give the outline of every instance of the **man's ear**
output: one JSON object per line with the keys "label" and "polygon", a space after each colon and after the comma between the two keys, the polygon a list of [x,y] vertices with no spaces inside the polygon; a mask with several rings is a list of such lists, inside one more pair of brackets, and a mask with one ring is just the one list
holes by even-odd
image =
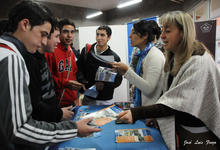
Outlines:
{"label": "man's ear", "polygon": [[19,23],[19,25],[23,32],[24,31],[30,30],[31,26],[29,20],[30,19],[22,19]]}
{"label": "man's ear", "polygon": [[111,36],[108,36],[108,42],[111,38]]}

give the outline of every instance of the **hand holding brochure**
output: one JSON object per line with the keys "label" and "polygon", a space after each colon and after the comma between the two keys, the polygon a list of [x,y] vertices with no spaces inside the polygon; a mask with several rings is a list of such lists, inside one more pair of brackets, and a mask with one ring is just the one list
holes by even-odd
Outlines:
{"label": "hand holding brochure", "polygon": [[112,68],[110,68],[99,66],[99,67],[96,72],[95,80],[98,81],[111,82],[115,82],[115,78],[117,74]]}
{"label": "hand holding brochure", "polygon": [[108,107],[100,110],[98,111],[85,116],[81,119],[83,119],[91,117],[95,118],[90,123],[90,124],[96,126],[101,126],[106,124],[112,121],[117,119],[117,117],[116,116],[121,112],[123,111],[118,107],[114,105],[112,105]]}
{"label": "hand holding brochure", "polygon": [[123,129],[115,130],[116,139],[116,143],[124,143],[141,142],[153,142],[153,139],[150,133],[150,130],[146,128],[140,128],[136,129]]}

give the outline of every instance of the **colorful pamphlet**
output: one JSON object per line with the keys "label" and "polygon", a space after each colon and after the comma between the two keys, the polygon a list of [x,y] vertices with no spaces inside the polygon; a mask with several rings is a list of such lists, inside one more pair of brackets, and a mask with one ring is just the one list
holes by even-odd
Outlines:
{"label": "colorful pamphlet", "polygon": [[142,142],[153,142],[153,139],[150,133],[150,130],[146,128],[140,128],[136,129],[123,129],[115,130],[116,139],[116,143],[125,143]]}
{"label": "colorful pamphlet", "polygon": [[97,98],[99,92],[96,90],[96,86],[94,85],[92,86],[85,91],[84,94],[84,95],[89,96],[95,98]]}
{"label": "colorful pamphlet", "polygon": [[96,72],[95,80],[97,81],[110,82],[114,82],[115,80],[115,78],[117,74],[112,68],[110,68],[99,66],[99,67]]}
{"label": "colorful pamphlet", "polygon": [[117,115],[121,112],[123,112],[121,111],[123,110],[118,107],[114,105],[112,105],[110,106],[105,108],[93,113],[90,113],[90,114],[83,117],[82,119],[83,119],[91,117],[95,118],[91,121],[93,122],[90,122],[90,125],[97,126],[101,126],[106,124],[112,121],[117,119]]}
{"label": "colorful pamphlet", "polygon": [[91,113],[85,112],[81,112],[79,113],[78,113],[74,120],[76,121],[80,120],[85,116]]}

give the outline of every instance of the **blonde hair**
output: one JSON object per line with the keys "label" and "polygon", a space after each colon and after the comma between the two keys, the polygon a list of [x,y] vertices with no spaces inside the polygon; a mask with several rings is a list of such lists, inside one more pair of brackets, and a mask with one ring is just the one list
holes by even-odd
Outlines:
{"label": "blonde hair", "polygon": [[[196,49],[194,44],[197,43],[196,45],[198,45],[199,42],[196,41],[195,38],[196,35],[194,23],[192,17],[188,14],[184,12],[180,11],[172,11],[174,12],[169,12],[161,16],[160,20],[160,24],[165,28],[170,26],[172,25],[176,25],[181,32],[183,33],[183,37],[175,51],[175,55],[173,52],[169,51],[165,51],[166,62],[165,63],[164,71],[167,72],[171,70],[171,74],[174,76],[177,75],[178,72],[181,67],[193,54],[195,49]],[[174,62],[172,70],[171,69],[171,63],[174,58]]]}

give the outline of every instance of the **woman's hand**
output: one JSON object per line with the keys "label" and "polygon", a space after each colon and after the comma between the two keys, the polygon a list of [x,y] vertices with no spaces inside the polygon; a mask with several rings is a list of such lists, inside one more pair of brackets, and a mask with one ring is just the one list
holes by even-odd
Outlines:
{"label": "woman's hand", "polygon": [[128,66],[125,64],[121,62],[114,62],[110,64],[112,65],[112,66],[116,71],[117,69],[117,71],[120,75],[124,75],[127,71],[128,70]]}
{"label": "woman's hand", "polygon": [[130,110],[125,110],[127,111],[124,111],[118,114],[117,118],[121,121],[125,123],[133,123],[133,120],[132,115]]}

